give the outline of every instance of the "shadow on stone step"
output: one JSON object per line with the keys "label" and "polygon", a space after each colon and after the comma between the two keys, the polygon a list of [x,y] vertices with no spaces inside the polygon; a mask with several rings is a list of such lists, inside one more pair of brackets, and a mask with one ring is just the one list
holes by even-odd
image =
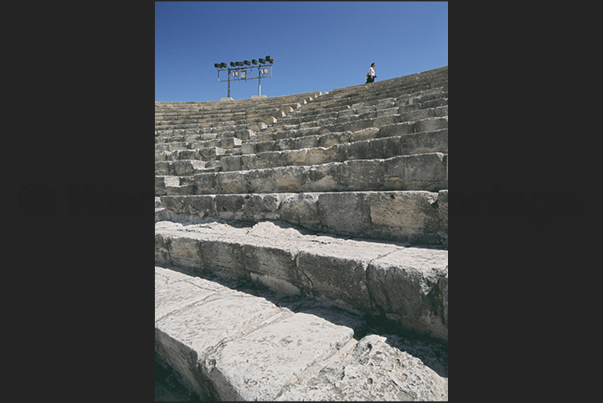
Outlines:
{"label": "shadow on stone step", "polygon": [[176,372],[167,364],[160,360],[156,354],[155,359],[155,401],[210,401],[201,399],[194,393],[186,389],[179,380]]}

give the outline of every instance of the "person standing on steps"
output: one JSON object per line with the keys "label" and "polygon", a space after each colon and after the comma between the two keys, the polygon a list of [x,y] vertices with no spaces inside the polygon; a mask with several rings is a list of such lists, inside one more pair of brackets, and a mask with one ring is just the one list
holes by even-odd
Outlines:
{"label": "person standing on steps", "polygon": [[373,80],[377,77],[375,73],[374,68],[376,66],[375,63],[372,63],[370,67],[369,71],[366,78],[366,83],[371,83],[375,81]]}

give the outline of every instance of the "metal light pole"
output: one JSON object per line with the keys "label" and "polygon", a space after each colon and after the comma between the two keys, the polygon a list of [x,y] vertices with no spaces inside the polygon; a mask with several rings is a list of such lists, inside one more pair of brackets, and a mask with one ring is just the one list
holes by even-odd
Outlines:
{"label": "metal light pole", "polygon": [[[218,82],[228,81],[228,98],[230,98],[230,81],[236,81],[252,79],[258,79],[258,97],[261,96],[261,78],[264,73],[264,78],[271,78],[272,66],[275,60],[270,56],[266,56],[266,58],[259,58],[259,65],[256,59],[234,62],[230,62],[231,67],[227,67],[226,63],[215,63],[213,67],[217,68],[218,78]],[[248,77],[247,72],[252,70],[251,69],[252,64],[255,68],[256,64],[258,73],[257,77]],[[220,71],[227,71],[228,76],[226,81],[225,79],[220,80]]]}

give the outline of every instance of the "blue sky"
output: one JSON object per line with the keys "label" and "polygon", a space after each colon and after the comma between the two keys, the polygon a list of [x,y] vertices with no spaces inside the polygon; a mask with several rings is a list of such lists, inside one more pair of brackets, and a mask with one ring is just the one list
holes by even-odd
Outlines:
{"label": "blue sky", "polygon": [[[217,82],[217,72],[214,63],[259,59],[269,55],[275,59],[271,78],[261,80],[261,94],[270,97],[317,91],[327,92],[337,88],[362,84],[372,62],[376,63],[377,81],[403,76],[448,65],[448,2],[357,1],[327,2],[305,1],[294,2],[216,1],[193,2],[155,2],[155,101],[202,101],[217,100],[227,96],[227,82]],[[246,99],[258,94],[258,79],[231,82],[231,98]]]}

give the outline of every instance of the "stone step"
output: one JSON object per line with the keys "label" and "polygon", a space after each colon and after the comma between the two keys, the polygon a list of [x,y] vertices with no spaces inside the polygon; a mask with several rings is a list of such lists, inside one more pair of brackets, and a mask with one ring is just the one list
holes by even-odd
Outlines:
{"label": "stone step", "polygon": [[[329,133],[350,131],[354,132],[369,128],[379,128],[390,125],[400,123],[409,123],[398,114],[360,119],[355,116],[340,118],[328,124],[318,125],[309,125],[302,127],[295,125],[280,127],[273,127],[272,130],[259,133],[257,137],[257,142],[272,141],[287,138],[293,138],[314,135],[320,135]],[[415,131],[439,130],[448,127],[448,116],[429,117],[412,122],[419,126]]]}
{"label": "stone step", "polygon": [[361,102],[350,106],[344,105],[332,104],[323,108],[303,108],[279,120],[283,124],[298,123],[327,118],[332,118],[340,116],[354,115],[372,112],[382,112],[389,109],[397,110],[401,112],[400,108],[403,108],[408,105],[412,104],[420,106],[424,104],[425,107],[430,107],[436,103],[444,105],[447,104],[447,92],[439,92],[435,94],[424,94],[420,93],[412,97],[401,97],[400,100],[390,101],[397,98],[387,98],[388,102],[383,102],[384,100]]}
{"label": "stone step", "polygon": [[226,156],[221,157],[220,162],[223,171],[230,171],[260,169],[288,166],[304,166],[360,159],[386,159],[394,156],[436,152],[448,153],[448,136],[447,129],[435,131],[416,133],[399,136],[369,139],[353,142],[346,142],[328,147],[315,147],[292,150],[262,152],[253,154],[246,154]]}
{"label": "stone step", "polygon": [[[241,144],[241,155],[230,159],[224,159],[224,170],[234,170],[228,167],[229,162],[235,167],[252,167],[253,163],[264,156],[270,158],[268,153],[273,152],[291,151],[299,153],[310,153],[310,149],[322,148],[343,158],[352,159],[359,159],[361,155],[376,155],[371,158],[387,158],[396,155],[431,152],[448,152],[448,129],[443,129],[420,131],[420,129],[442,126],[436,121],[426,122],[421,123],[411,122],[398,123],[384,126],[380,128],[369,128],[352,132],[335,132],[322,135],[316,135],[286,138],[274,141],[258,142],[248,142]],[[291,164],[295,164],[294,160],[308,161],[304,155],[298,155],[295,159],[291,158]],[[377,151],[384,145],[389,149],[381,151],[381,157]],[[316,151],[315,154],[328,151]]]}
{"label": "stone step", "polygon": [[257,223],[250,227],[214,221],[206,221],[198,224],[160,221],[155,224],[155,264],[189,268],[198,271],[205,270],[229,277],[257,283],[287,294],[308,296],[332,302],[355,311],[386,318],[401,326],[442,339],[447,339],[447,292],[448,250],[420,247],[407,247],[393,243],[347,238],[304,232],[285,223],[268,221]]}
{"label": "stone step", "polygon": [[[448,230],[448,190],[440,190],[439,192],[417,191],[349,192],[299,193],[267,193],[253,194],[160,196],[161,206],[170,211],[170,219],[186,220],[191,222],[210,219],[238,220],[252,222],[258,222],[266,220],[278,220],[301,226],[307,229],[327,233],[374,239],[389,240],[411,244],[423,244],[447,246]],[[163,220],[167,211],[156,214],[156,221]]]}
{"label": "stone step", "polygon": [[314,192],[392,190],[423,190],[436,191],[447,188],[447,154],[439,153],[424,153],[381,159],[355,160],[308,166],[291,166],[241,171],[194,174],[195,194],[212,194]]}
{"label": "stone step", "polygon": [[254,401],[347,400],[372,401],[417,400],[448,400],[448,354],[446,345],[433,339],[421,339],[408,332],[397,332],[369,321],[363,317],[328,303],[300,297],[294,297],[207,274],[196,275],[189,271],[157,265],[155,269],[155,351],[157,360],[171,368],[183,385],[203,401]]}

